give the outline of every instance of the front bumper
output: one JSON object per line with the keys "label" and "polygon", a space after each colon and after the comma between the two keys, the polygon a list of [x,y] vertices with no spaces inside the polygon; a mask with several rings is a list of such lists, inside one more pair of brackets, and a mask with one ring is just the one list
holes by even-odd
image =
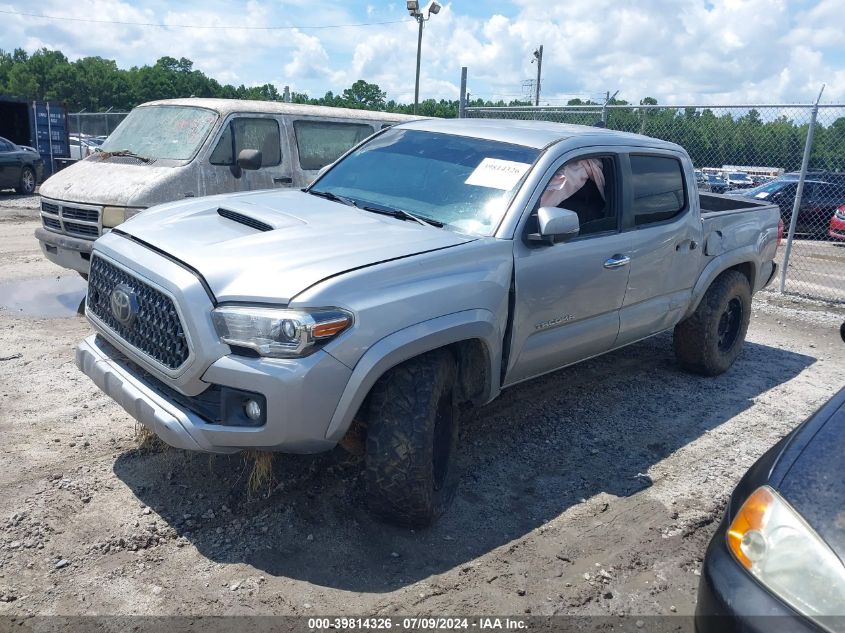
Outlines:
{"label": "front bumper", "polygon": [[43,254],[50,261],[62,267],[71,269],[87,275],[90,265],[91,252],[93,247],[93,240],[77,238],[54,232],[40,227],[35,230],[35,236],[38,240]]}
{"label": "front bumper", "polygon": [[726,516],[709,544],[703,565],[696,608],[695,629],[697,633],[819,633],[824,631],[810,619],[800,615],[762,586],[735,561],[727,546],[726,537],[728,520]]}
{"label": "front bumper", "polygon": [[262,427],[241,427],[210,423],[186,407],[180,406],[165,396],[149,377],[145,377],[124,355],[98,335],[92,335],[80,343],[76,353],[76,365],[104,392],[117,402],[136,420],[154,432],[166,443],[180,449],[219,453],[230,453],[246,449],[302,453],[313,453],[330,450],[336,443],[326,439],[328,426],[352,371],[322,350],[302,359],[280,360],[227,356],[219,359],[208,368],[202,378],[204,382],[260,393],[267,398],[267,421]]}

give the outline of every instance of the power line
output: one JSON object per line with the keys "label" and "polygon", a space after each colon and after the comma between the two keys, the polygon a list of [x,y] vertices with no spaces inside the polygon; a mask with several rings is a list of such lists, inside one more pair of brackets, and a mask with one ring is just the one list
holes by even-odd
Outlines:
{"label": "power line", "polygon": [[362,27],[396,24],[407,20],[399,20],[365,23],[324,25],[304,26],[241,26],[219,25],[197,25],[175,24],[149,23],[91,19],[60,16],[53,16],[31,13],[6,10],[0,10],[0,13],[4,14],[36,18],[48,20],[63,21],[145,27],[196,29],[223,30],[248,30],[263,31],[286,30],[308,30],[331,29]]}

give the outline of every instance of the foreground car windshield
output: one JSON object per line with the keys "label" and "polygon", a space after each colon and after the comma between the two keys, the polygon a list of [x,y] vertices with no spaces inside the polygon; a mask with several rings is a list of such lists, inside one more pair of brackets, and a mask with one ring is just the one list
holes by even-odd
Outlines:
{"label": "foreground car windshield", "polygon": [[184,160],[190,159],[207,136],[217,117],[215,112],[203,108],[172,106],[149,106],[134,109],[130,113],[101,145],[100,149],[105,152],[114,152],[127,151],[145,158]]}
{"label": "foreground car windshield", "polygon": [[537,149],[494,141],[406,129],[393,129],[385,132],[345,158],[321,178],[311,190],[316,193],[329,193],[349,199],[361,207],[371,206],[392,210],[402,210],[424,219],[433,220],[459,232],[482,236],[491,235],[499,224],[519,184],[540,153]]}

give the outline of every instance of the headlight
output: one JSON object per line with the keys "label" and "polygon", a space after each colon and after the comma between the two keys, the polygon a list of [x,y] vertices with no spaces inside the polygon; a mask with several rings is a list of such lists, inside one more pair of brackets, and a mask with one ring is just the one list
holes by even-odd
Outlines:
{"label": "headlight", "polygon": [[731,524],[727,537],[729,548],[740,563],[765,586],[800,613],[810,616],[842,615],[845,602],[845,568],[836,555],[795,510],[770,487],[764,486],[755,491],[745,502]]}
{"label": "headlight", "polygon": [[217,308],[212,313],[213,323],[221,340],[229,345],[253,349],[262,356],[284,358],[304,356],[310,353],[321,343],[327,341],[352,325],[352,314],[337,308],[306,310],[296,310],[255,307],[232,306]]}
{"label": "headlight", "polygon": [[111,228],[116,227],[143,210],[142,208],[132,208],[109,206],[104,206],[102,214],[102,226],[106,228]]}

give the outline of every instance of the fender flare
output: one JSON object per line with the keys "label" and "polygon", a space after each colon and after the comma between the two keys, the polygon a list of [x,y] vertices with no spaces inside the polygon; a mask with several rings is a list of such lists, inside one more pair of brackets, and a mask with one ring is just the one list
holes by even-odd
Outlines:
{"label": "fender flare", "polygon": [[750,245],[717,256],[706,265],[693,288],[689,307],[683,318],[690,316],[697,308],[710,286],[720,274],[733,267],[742,264],[751,264],[752,270],[751,291],[754,292],[757,286],[757,280],[759,268],[759,255],[754,245]]}
{"label": "fender flare", "polygon": [[346,433],[361,405],[375,383],[385,372],[405,361],[432,350],[470,339],[480,339],[487,346],[489,362],[489,384],[485,392],[485,403],[498,395],[503,333],[494,314],[490,310],[476,309],[453,313],[418,323],[398,331],[380,340],[371,347],[356,364],[336,408],[326,432],[326,440],[339,442]]}

